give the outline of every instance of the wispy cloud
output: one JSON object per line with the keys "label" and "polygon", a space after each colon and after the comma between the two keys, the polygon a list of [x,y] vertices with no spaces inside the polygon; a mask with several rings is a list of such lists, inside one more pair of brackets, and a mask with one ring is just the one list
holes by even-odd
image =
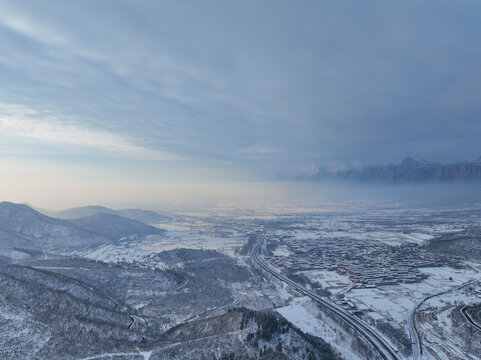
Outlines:
{"label": "wispy cloud", "polygon": [[[34,149],[37,142],[61,145],[37,147],[38,151],[63,151],[75,157],[86,153],[138,159],[180,159],[180,154],[196,161],[181,162],[180,166],[216,166],[262,177],[303,164],[323,165],[328,160],[347,164],[355,157],[363,162],[398,161],[409,154],[421,158],[472,158],[479,149],[481,130],[479,123],[480,107],[475,94],[480,93],[480,24],[475,15],[481,10],[481,2],[447,2],[434,6],[431,2],[365,3],[314,2],[301,6],[288,2],[265,1],[261,3],[215,1],[208,7],[204,3],[158,2],[40,1],[0,0],[0,101],[21,106],[1,109],[0,130],[3,140],[12,135],[16,140],[0,143],[4,153]],[[138,163],[118,161],[127,168]],[[302,171],[316,171],[308,167]]]}
{"label": "wispy cloud", "polygon": [[65,44],[68,43],[58,30],[54,29],[48,25],[42,24],[15,11],[4,4],[0,4],[0,24],[1,24],[23,35],[47,44]]}
{"label": "wispy cloud", "polygon": [[258,145],[253,145],[239,150],[238,149],[237,153],[243,155],[265,155],[276,154],[281,152],[281,150],[277,148],[266,147]]}
{"label": "wispy cloud", "polygon": [[181,156],[165,151],[143,147],[136,144],[122,136],[109,132],[96,129],[91,129],[84,127],[79,124],[63,123],[57,118],[50,115],[44,115],[33,109],[15,104],[10,104],[0,103],[0,133],[34,139],[53,144],[61,144],[73,147],[78,147],[100,151],[105,156],[115,156],[127,158],[137,158],[147,160],[158,160],[169,161],[186,159]]}

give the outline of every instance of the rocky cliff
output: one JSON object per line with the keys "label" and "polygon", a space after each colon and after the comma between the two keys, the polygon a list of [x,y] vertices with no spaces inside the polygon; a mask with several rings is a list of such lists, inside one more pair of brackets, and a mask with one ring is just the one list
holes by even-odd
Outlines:
{"label": "rocky cliff", "polygon": [[438,182],[481,182],[481,157],[473,161],[451,164],[440,164],[424,160],[417,161],[409,156],[399,164],[395,164],[383,166],[373,166],[347,170],[343,171],[321,171],[313,177],[317,180],[340,180],[370,182],[370,181],[392,183]]}

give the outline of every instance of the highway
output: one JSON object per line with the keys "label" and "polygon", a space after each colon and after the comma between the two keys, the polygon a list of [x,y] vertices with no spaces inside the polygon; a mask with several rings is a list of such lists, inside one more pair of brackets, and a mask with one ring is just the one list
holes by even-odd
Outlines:
{"label": "highway", "polygon": [[415,314],[418,308],[424,303],[425,299],[420,300],[422,301],[417,302],[413,308],[409,312],[407,320],[407,323],[412,343],[412,356],[413,360],[422,360],[422,349],[418,334],[415,325]]}
{"label": "highway", "polygon": [[257,235],[258,241],[251,251],[251,258],[264,270],[280,280],[286,283],[298,292],[308,297],[327,308],[355,329],[368,341],[379,354],[383,360],[401,360],[402,358],[382,337],[376,333],[376,331],[357,317],[351,314],[339,306],[296,283],[282,274],[278,272],[269,264],[265,261],[261,251],[265,240],[265,235]]}

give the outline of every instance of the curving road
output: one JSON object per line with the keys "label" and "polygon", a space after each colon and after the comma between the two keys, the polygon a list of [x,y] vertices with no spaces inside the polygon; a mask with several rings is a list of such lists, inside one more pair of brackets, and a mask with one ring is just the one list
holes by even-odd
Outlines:
{"label": "curving road", "polygon": [[[412,346],[413,360],[422,360],[422,348],[418,333],[415,324],[415,314],[419,307],[425,302],[430,299],[438,296],[447,294],[454,291],[461,289],[477,281],[478,280],[471,280],[462,284],[435,294],[430,295],[426,297],[421,300],[410,310],[408,318],[408,326],[410,333],[412,341]],[[464,311],[465,307],[460,311],[468,322],[469,320]]]}
{"label": "curving road", "polygon": [[421,360],[422,350],[421,345],[415,324],[415,314],[417,310],[422,304],[426,300],[424,299],[415,304],[415,305],[409,312],[407,320],[407,323],[412,343],[412,356],[413,360]]}
{"label": "curving road", "polygon": [[342,308],[311,291],[296,283],[282,274],[278,272],[264,260],[260,250],[261,250],[265,239],[265,235],[258,235],[258,241],[252,250],[250,255],[255,262],[264,270],[280,280],[286,283],[300,293],[311,298],[313,300],[327,308],[354,328],[375,348],[383,360],[401,360],[402,358],[381,336],[377,334],[375,330],[353,315],[347,312]]}
{"label": "curving road", "polygon": [[467,321],[475,328],[480,331],[481,331],[481,326],[478,325],[469,314],[466,310],[468,306],[466,305],[461,309],[461,313],[464,317],[466,321]]}

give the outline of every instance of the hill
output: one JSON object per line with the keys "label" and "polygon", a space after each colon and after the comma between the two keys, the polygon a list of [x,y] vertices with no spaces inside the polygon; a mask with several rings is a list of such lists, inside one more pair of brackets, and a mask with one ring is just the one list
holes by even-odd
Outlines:
{"label": "hill", "polygon": [[[88,358],[145,359],[142,353],[148,353],[151,360],[169,359],[280,360],[335,360],[339,359],[325,342],[318,338],[305,334],[281,316],[271,310],[256,311],[240,307],[217,311],[211,314],[205,313],[206,308],[222,308],[232,304],[232,297],[221,294],[230,291],[220,287],[223,282],[212,278],[212,273],[201,274],[188,270],[152,270],[124,264],[116,265],[76,258],[31,260],[28,265],[0,265],[0,325],[3,330],[0,334],[0,358],[5,359],[73,359]],[[170,318],[173,311],[182,316]]]}
{"label": "hill", "polygon": [[111,238],[92,231],[73,222],[66,220],[56,219],[42,214],[26,205],[7,202],[2,202],[0,205],[0,243],[5,246],[14,247],[18,246],[22,247],[39,249],[81,247],[93,246],[105,243],[112,243]]}
{"label": "hill", "polygon": [[61,219],[76,219],[86,217],[97,214],[105,214],[118,215],[118,211],[102,206],[86,206],[82,207],[71,208],[57,212],[56,211],[54,216]]}
{"label": "hill", "polygon": [[53,213],[55,217],[63,219],[76,219],[90,216],[98,214],[105,214],[121,216],[147,224],[157,224],[165,221],[169,221],[170,217],[150,210],[136,209],[128,209],[116,210],[101,206],[86,206],[73,208]]}
{"label": "hill", "polygon": [[131,219],[115,215],[103,213],[99,213],[86,217],[75,220],[72,220],[72,222],[84,228],[104,236],[115,240],[123,238],[137,236],[158,235],[162,234],[166,231]]}
{"label": "hill", "polygon": [[44,215],[26,205],[7,202],[1,202],[0,207],[0,247],[3,257],[0,261],[4,262],[9,258],[14,259],[18,257],[22,258],[33,251],[41,251],[58,249],[85,248],[114,243],[124,238],[138,237],[163,234],[164,230],[130,219],[116,215],[106,214],[97,214],[75,220],[58,219]]}

